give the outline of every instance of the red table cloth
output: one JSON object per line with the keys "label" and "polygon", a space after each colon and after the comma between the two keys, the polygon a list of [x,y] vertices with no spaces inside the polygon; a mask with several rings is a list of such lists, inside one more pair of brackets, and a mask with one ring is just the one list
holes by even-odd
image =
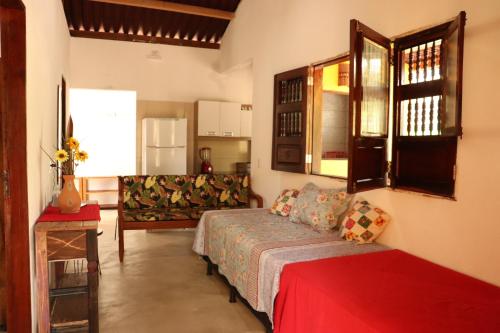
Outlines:
{"label": "red table cloth", "polygon": [[381,252],[333,258],[290,264],[285,266],[281,275],[280,290],[275,303],[274,317],[275,333],[305,332],[310,333],[345,332],[500,332],[500,288],[437,265],[398,250],[391,250]]}
{"label": "red table cloth", "polygon": [[88,204],[80,208],[80,213],[62,214],[58,207],[54,207],[49,205],[38,219],[37,222],[53,222],[86,221],[100,221],[100,209],[98,204]]}

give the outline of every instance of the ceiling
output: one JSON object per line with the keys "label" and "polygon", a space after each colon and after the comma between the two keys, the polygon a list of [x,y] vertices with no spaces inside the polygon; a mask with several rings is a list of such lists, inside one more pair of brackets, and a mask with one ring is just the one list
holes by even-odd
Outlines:
{"label": "ceiling", "polygon": [[222,38],[241,0],[96,0],[62,0],[68,26],[71,36],[79,37],[175,45],[218,49]]}

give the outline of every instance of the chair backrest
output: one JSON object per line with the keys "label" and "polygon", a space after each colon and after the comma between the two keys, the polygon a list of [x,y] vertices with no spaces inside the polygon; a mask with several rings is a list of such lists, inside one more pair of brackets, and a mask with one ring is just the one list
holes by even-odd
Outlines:
{"label": "chair backrest", "polygon": [[137,176],[125,176],[119,177],[120,200],[123,204],[123,209],[145,209],[175,207],[179,208],[186,207],[222,207],[235,208],[233,207],[245,208],[249,207],[249,175],[229,174],[220,174],[214,175],[200,174],[198,175],[159,175]]}

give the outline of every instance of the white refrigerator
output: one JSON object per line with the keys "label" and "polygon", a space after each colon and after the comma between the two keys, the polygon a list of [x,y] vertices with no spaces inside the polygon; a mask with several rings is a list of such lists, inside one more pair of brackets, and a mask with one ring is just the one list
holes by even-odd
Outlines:
{"label": "white refrigerator", "polygon": [[183,118],[179,119],[173,118],[144,118],[142,121],[142,175],[184,175],[187,171],[187,119]]}

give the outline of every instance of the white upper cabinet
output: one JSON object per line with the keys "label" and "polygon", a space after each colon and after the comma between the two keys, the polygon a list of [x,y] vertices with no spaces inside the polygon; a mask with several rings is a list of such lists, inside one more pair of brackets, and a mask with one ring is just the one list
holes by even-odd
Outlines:
{"label": "white upper cabinet", "polygon": [[240,113],[240,136],[243,137],[251,137],[252,135],[252,111],[250,110],[241,110]]}
{"label": "white upper cabinet", "polygon": [[220,113],[219,115],[221,136],[226,137],[240,137],[240,120],[241,104],[237,103],[221,102],[220,105]]}
{"label": "white upper cabinet", "polygon": [[252,111],[248,110],[242,110],[242,106],[240,103],[211,101],[198,101],[198,136],[236,137],[243,137],[247,138],[251,137],[252,127]]}
{"label": "white upper cabinet", "polygon": [[221,136],[219,116],[220,112],[220,102],[214,101],[198,101],[198,136]]}

